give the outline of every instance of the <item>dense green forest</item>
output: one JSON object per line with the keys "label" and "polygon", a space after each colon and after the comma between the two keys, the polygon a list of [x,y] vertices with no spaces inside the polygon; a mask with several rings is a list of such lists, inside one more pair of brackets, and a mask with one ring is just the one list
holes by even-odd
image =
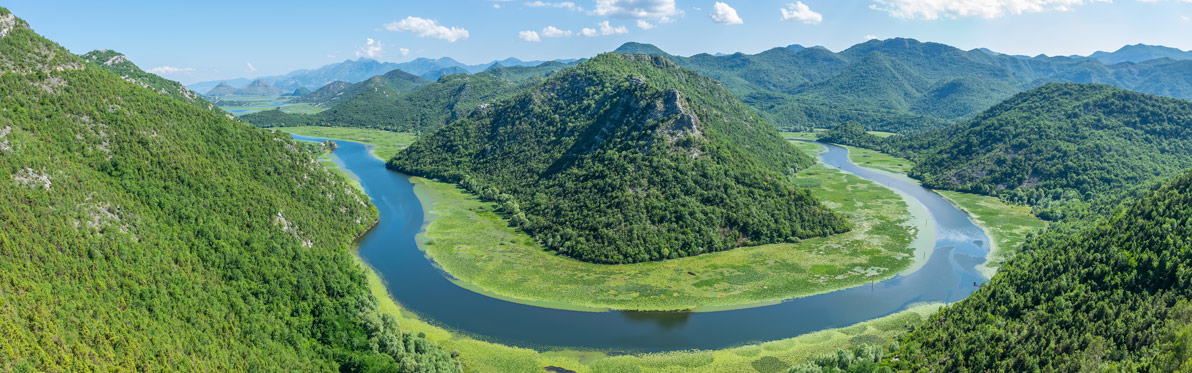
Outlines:
{"label": "dense green forest", "polygon": [[121,53],[110,50],[95,50],[79,56],[85,61],[96,66],[112,72],[127,80],[143,87],[208,110],[222,111],[202,98],[199,94],[190,90],[178,82],[168,80],[142,70]]}
{"label": "dense green forest", "polygon": [[319,107],[330,107],[345,99],[350,98],[345,92],[350,87],[354,84],[343,81],[335,81],[325,85],[310,93],[295,98],[291,101],[298,103],[309,103]]}
{"label": "dense green forest", "polygon": [[1192,213],[1192,173],[1188,173],[1113,214],[1086,225],[1077,224],[1064,229],[1053,229],[1024,246],[1023,253],[1004,266],[993,280],[964,301],[946,308],[901,339],[895,361],[886,361],[898,370],[939,371],[1135,371],[1173,372],[1192,368],[1192,304],[1188,303],[1192,292],[1192,226],[1187,222]]}
{"label": "dense green forest", "polygon": [[788,182],[788,175],[815,162],[782,139],[778,133],[715,81],[686,70],[664,58],[641,55],[605,54],[556,74],[542,84],[494,105],[483,105],[471,115],[421,139],[389,161],[389,167],[403,172],[456,182],[484,198],[497,201],[514,222],[549,248],[583,260],[604,263],[625,263],[681,257],[742,246],[787,241],[842,232],[847,223]]}
{"label": "dense green forest", "polygon": [[[929,133],[889,138],[887,144],[875,146],[886,151],[911,155],[917,162],[909,174],[931,187],[995,195],[1008,201],[1034,206],[1036,215],[1055,220],[1070,215],[1084,215],[1101,198],[1117,199],[1128,193],[1138,194],[1136,187],[1153,187],[1155,183],[1192,166],[1192,102],[1132,92],[1104,85],[1058,83],[1046,85],[1018,95],[965,122]],[[847,141],[863,141],[860,136]]]}
{"label": "dense green forest", "polygon": [[339,126],[415,132],[432,132],[456,119],[464,117],[480,104],[511,96],[529,83],[517,84],[485,72],[473,75],[459,74],[442,77],[439,81],[421,86],[416,90],[405,94],[386,87],[376,87],[365,89],[325,111],[315,114],[294,114],[271,110],[242,116],[241,120],[263,127],[322,126]]}
{"label": "dense green forest", "polygon": [[687,57],[669,55],[652,45],[628,42],[617,51],[664,55],[684,67],[723,82],[732,92],[761,113],[766,120],[782,130],[804,130],[834,126],[851,121],[862,123],[866,129],[905,133],[940,128],[975,115],[1019,92],[1050,82],[1105,83],[1132,90],[1178,98],[1192,99],[1192,61],[1154,60],[1136,64],[1105,65],[1094,59],[1079,57],[1044,57],[1026,58],[976,50],[964,51],[944,44],[920,42],[913,39],[870,40],[836,53],[823,48],[776,48],[752,55],[740,53],[718,56],[703,54]]}
{"label": "dense green forest", "polygon": [[295,99],[294,102],[310,103],[320,107],[333,107],[366,91],[379,92],[384,91],[384,94],[402,94],[414,91],[432,82],[418,76],[407,73],[401,70],[394,70],[385,74],[372,77],[363,81],[353,84],[338,81],[327,84],[311,94]]}
{"label": "dense green forest", "polygon": [[[314,162],[312,154],[295,142],[173,98],[88,63],[33,32],[19,18],[0,38],[0,333],[0,368],[17,371],[165,370],[176,371],[459,371],[459,365],[450,354],[418,336],[402,332],[393,315],[379,313],[377,300],[369,294],[364,272],[354,264],[348,245],[378,217],[365,195]],[[0,8],[0,17],[13,17],[6,9]]]}

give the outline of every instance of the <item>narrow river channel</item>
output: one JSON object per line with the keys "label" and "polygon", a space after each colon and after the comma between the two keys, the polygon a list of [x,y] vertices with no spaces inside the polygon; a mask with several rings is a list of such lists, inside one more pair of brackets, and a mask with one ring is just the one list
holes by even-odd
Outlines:
{"label": "narrow river channel", "polygon": [[[962,211],[941,196],[905,178],[856,166],[849,160],[846,148],[830,145],[820,158],[824,163],[906,194],[926,207],[936,231],[935,248],[919,270],[882,281],[828,293],[788,300],[778,304],[744,309],[710,312],[581,312],[535,307],[492,298],[457,286],[416,245],[414,236],[424,229],[423,207],[415,195],[408,176],[385,169],[384,162],[372,156],[364,144],[338,140],[337,163],[356,175],[380,213],[380,223],[359,241],[359,255],[383,277],[391,294],[404,307],[428,321],[480,339],[511,345],[543,349],[570,347],[625,352],[649,352],[694,349],[714,349],[792,337],[811,332],[845,326],[899,312],[917,303],[958,301],[970,295],[984,279],[976,267],[985,262],[989,240],[985,233]],[[298,140],[322,141],[318,138],[293,136]]]}

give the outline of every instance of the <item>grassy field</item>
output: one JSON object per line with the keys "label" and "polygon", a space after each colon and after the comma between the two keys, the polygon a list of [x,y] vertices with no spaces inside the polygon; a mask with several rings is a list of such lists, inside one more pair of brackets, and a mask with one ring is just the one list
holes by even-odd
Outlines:
{"label": "grassy field", "polygon": [[[453,185],[415,178],[415,190],[432,220],[418,242],[430,256],[465,287],[495,297],[539,306],[572,309],[696,310],[700,311],[753,306],[854,286],[891,277],[914,264],[916,249],[910,244],[928,219],[913,219],[901,196],[872,182],[818,164],[792,177],[793,184],[810,188],[815,196],[848,219],[854,230],[844,234],[789,243],[748,247],[673,260],[620,265],[592,264],[561,256],[542,248],[533,238],[511,227],[495,210],[495,204],[483,202]],[[809,152],[819,151],[818,144],[799,144]]]}
{"label": "grassy field", "polygon": [[549,365],[582,373],[625,372],[785,372],[786,367],[808,361],[818,356],[863,344],[875,345],[887,343],[903,332],[920,323],[940,308],[941,304],[928,304],[913,306],[902,312],[843,328],[826,330],[781,340],[717,350],[703,350],[631,355],[615,355],[600,351],[572,350],[539,351],[483,341],[427,322],[402,308],[388,293],[382,279],[357,256],[357,263],[365,268],[372,293],[381,301],[381,310],[398,316],[402,330],[414,333],[424,333],[427,338],[450,350],[459,351],[466,372],[539,372]]}
{"label": "grassy field", "polygon": [[[781,132],[780,134],[788,140],[817,140],[819,134],[829,130],[827,129],[817,129],[819,128],[813,130],[813,132]],[[867,132],[880,138],[886,138],[894,135],[896,133],[876,131],[867,131]]]}
{"label": "grassy field", "polygon": [[[987,278],[992,276],[999,265],[1017,253],[1029,235],[1040,231],[1046,227],[1048,223],[1030,214],[1030,207],[1009,204],[995,197],[943,190],[935,191],[969,213],[975,221],[991,237],[991,251],[988,262],[979,268]],[[913,165],[912,161],[871,150],[852,147],[848,147],[850,160],[859,165],[905,175]]]}
{"label": "grassy field", "polygon": [[272,96],[224,96],[214,103],[215,105],[234,115],[239,116],[266,110],[272,110],[280,106],[282,111],[290,113],[308,114],[312,114],[327,110],[327,108],[317,107],[307,103],[289,103],[290,97]]}
{"label": "grassy field", "polygon": [[413,133],[386,131],[382,130],[336,127],[307,126],[309,127],[285,127],[275,128],[275,130],[303,136],[317,137],[350,141],[372,145],[371,153],[381,160],[387,160],[399,151],[408,146],[417,138]]}
{"label": "grassy field", "polygon": [[937,192],[957,205],[970,214],[977,223],[984,229],[991,239],[991,252],[987,263],[979,268],[987,278],[991,278],[1001,264],[1015,255],[1030,235],[1037,233],[1046,228],[1048,223],[1036,217],[1030,213],[1030,208],[1026,206],[1008,204],[995,197],[941,190]]}
{"label": "grassy field", "polygon": [[912,161],[902,158],[896,157],[880,152],[868,149],[847,146],[843,146],[849,150],[849,159],[854,163],[863,167],[881,170],[898,174],[906,175],[914,165]]}

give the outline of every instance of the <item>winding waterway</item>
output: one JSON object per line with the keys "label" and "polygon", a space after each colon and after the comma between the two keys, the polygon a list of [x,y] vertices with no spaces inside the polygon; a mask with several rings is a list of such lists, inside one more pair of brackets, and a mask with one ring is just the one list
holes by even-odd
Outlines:
{"label": "winding waterway", "polygon": [[[895,313],[918,303],[958,301],[968,296],[984,279],[976,267],[984,262],[989,249],[987,235],[963,212],[941,196],[905,178],[857,166],[849,160],[846,148],[827,144],[821,162],[899,191],[925,206],[937,233],[934,249],[919,270],[879,282],[818,295],[788,300],[778,304],[744,309],[710,312],[582,312],[536,307],[493,298],[456,286],[416,245],[415,236],[425,228],[422,208],[408,176],[385,169],[383,161],[372,156],[364,144],[338,140],[337,163],[356,175],[380,213],[380,223],[359,241],[359,255],[378,272],[392,295],[404,307],[428,321],[488,341],[533,348],[572,347],[628,352],[648,352],[691,349],[714,349],[792,337],[811,332],[845,326]],[[321,141],[325,139],[295,136],[298,140]]]}

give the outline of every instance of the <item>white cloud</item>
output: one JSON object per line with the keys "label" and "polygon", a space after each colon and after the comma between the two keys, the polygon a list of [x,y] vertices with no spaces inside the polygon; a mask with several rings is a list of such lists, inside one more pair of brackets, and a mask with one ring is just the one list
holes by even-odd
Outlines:
{"label": "white cloud", "polygon": [[493,6],[494,9],[499,9],[501,8],[500,4],[498,4],[494,3]]}
{"label": "white cloud", "polygon": [[[808,24],[817,24],[822,22],[822,14],[813,11],[806,5],[800,1],[792,4],[788,4],[786,8],[780,8],[782,21],[794,20]],[[915,1],[913,0],[891,0],[894,1]],[[878,1],[890,1],[888,0],[875,0]],[[933,0],[936,1],[948,1],[946,0]],[[958,0],[961,1],[968,1],[966,0]]]}
{"label": "white cloud", "polygon": [[551,38],[567,37],[572,36],[573,32],[569,30],[562,30],[557,28],[553,26],[548,26],[541,31],[541,36]]}
{"label": "white cloud", "polygon": [[541,41],[540,35],[536,31],[529,30],[525,31],[519,31],[518,36],[521,40],[529,42],[537,42]]}
{"label": "white cloud", "polygon": [[560,2],[554,2],[535,1],[531,2],[526,2],[525,5],[531,7],[549,7],[566,9],[574,11],[583,11],[582,7],[578,6],[573,2],[568,1]]}
{"label": "white cloud", "polygon": [[399,48],[399,53],[403,56],[407,56],[410,54],[410,50],[407,48]]}
{"label": "white cloud", "polygon": [[865,40],[873,40],[878,39],[878,37],[873,35],[865,35]]}
{"label": "white cloud", "polygon": [[440,25],[437,21],[433,20],[410,16],[400,21],[395,21],[384,25],[385,29],[391,31],[400,31],[411,32],[420,37],[431,37],[445,40],[452,42],[469,37],[469,33],[466,29],[454,27],[448,27]]}
{"label": "white cloud", "polygon": [[157,74],[186,73],[194,72],[196,70],[194,68],[186,67],[160,66],[146,70],[150,73]]}
{"label": "white cloud", "polygon": [[246,62],[247,68],[248,68],[250,72],[254,72],[257,70],[250,62]]}
{"label": "white cloud", "polygon": [[371,38],[366,38],[366,45],[359,48],[355,51],[355,56],[358,58],[364,57],[373,58],[380,58],[383,52],[383,45],[382,43]]}
{"label": "white cloud", "polygon": [[713,11],[709,15],[711,19],[718,23],[731,25],[734,24],[743,24],[743,20],[738,15],[736,10],[727,4],[722,2],[714,2]]}
{"label": "white cloud", "polygon": [[655,28],[656,26],[644,20],[638,20],[637,23],[637,27],[638,27],[643,30],[649,30]]}
{"label": "white cloud", "polygon": [[1191,18],[1188,16],[1181,15],[1180,18],[1182,20],[1186,22],[1191,21],[1192,21],[1192,18]]}
{"label": "white cloud", "polygon": [[675,0],[596,0],[595,9],[591,13],[595,15],[611,17],[645,19],[656,19],[661,21],[684,13],[676,7]]}
{"label": "white cloud", "polygon": [[873,0],[877,3],[869,6],[873,9],[885,12],[894,17],[908,19],[934,20],[941,17],[950,18],[970,17],[997,18],[1008,14],[1015,15],[1048,11],[1068,11],[1078,6],[1100,2],[1111,2],[1111,0]]}
{"label": "white cloud", "polygon": [[628,33],[628,29],[623,26],[611,26],[609,21],[606,20],[598,24],[599,30],[591,28],[583,28],[580,33],[582,35],[587,37],[604,36],[609,35],[624,34]]}

